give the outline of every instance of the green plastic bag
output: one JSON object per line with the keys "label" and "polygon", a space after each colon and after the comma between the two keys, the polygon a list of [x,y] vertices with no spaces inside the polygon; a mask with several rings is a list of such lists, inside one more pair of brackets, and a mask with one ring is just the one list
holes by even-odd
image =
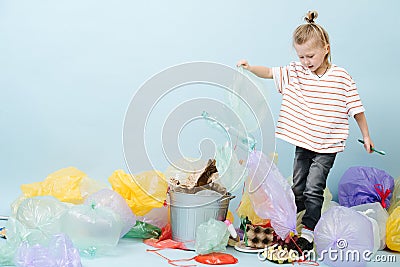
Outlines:
{"label": "green plastic bag", "polygon": [[161,234],[161,229],[157,227],[147,223],[139,221],[136,221],[136,222],[135,226],[131,228],[129,232],[124,235],[123,238],[143,238],[141,239],[155,238],[157,239]]}
{"label": "green plastic bag", "polygon": [[[68,209],[68,207],[65,203],[61,202],[56,198],[52,196],[35,196],[37,197],[28,198],[21,202],[18,208],[16,215],[16,219],[28,229],[28,231],[32,230],[37,230],[43,233],[47,241],[55,234],[61,233],[61,228],[62,222],[60,219]],[[45,240],[39,240],[39,243],[43,245]]]}
{"label": "green plastic bag", "polygon": [[216,219],[211,219],[206,222],[199,225],[196,230],[196,236],[195,247],[196,253],[201,254],[208,254],[214,252],[222,252],[226,251],[226,247],[228,243],[229,237],[229,232],[227,227],[224,222],[215,220]]}

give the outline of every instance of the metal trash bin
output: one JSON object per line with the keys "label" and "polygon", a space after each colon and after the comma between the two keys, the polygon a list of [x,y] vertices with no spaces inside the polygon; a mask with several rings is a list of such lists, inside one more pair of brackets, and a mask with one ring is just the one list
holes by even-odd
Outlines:
{"label": "metal trash bin", "polygon": [[225,221],[228,210],[230,200],[235,197],[229,193],[222,195],[205,195],[191,194],[169,191],[170,201],[170,219],[172,234],[172,239],[176,241],[182,242],[189,248],[194,248],[195,240],[195,235],[197,227],[202,223],[207,221],[212,218],[221,221]]}

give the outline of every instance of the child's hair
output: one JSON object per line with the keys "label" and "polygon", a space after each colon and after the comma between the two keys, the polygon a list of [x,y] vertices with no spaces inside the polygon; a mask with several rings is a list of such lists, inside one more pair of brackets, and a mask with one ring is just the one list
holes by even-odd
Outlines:
{"label": "child's hair", "polygon": [[[295,30],[293,34],[293,43],[301,45],[310,40],[314,40],[316,43],[316,45],[320,45],[322,48],[326,45],[330,45],[329,36],[325,29],[321,25],[316,24],[314,20],[318,17],[317,11],[309,11],[304,18],[307,23],[298,26]],[[330,59],[331,55],[330,48],[328,53],[325,57],[325,62],[329,64]]]}

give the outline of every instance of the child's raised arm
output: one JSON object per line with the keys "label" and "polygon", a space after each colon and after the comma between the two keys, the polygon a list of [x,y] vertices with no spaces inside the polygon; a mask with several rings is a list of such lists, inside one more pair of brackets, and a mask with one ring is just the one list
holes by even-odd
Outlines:
{"label": "child's raised arm", "polygon": [[240,66],[250,71],[259,77],[262,78],[272,79],[273,78],[272,69],[268,67],[262,66],[250,66],[247,60],[240,60],[239,62],[238,60],[237,66],[240,67]]}

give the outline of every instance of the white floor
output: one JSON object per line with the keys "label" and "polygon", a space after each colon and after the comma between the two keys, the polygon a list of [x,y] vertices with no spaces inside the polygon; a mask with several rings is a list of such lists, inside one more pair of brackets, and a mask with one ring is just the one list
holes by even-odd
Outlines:
{"label": "white floor", "polygon": [[[121,239],[119,243],[115,249],[111,251],[109,255],[97,256],[93,258],[82,257],[81,260],[84,267],[100,267],[119,266],[117,267],[132,266],[144,267],[151,266],[173,266],[168,264],[167,260],[151,252],[145,251],[148,249],[155,249],[144,244],[141,239]],[[245,253],[237,251],[233,247],[228,247],[226,252],[232,255],[238,259],[238,263],[233,266],[244,266],[248,267],[257,266],[278,266],[275,264],[267,261],[263,261],[258,258],[257,254],[253,253]],[[389,256],[392,257],[391,262],[380,262],[372,261],[367,264],[367,266],[398,266],[400,259],[400,253],[396,253],[385,251],[380,251],[373,257],[376,259]],[[169,249],[165,249],[158,252],[171,260],[176,259],[189,259],[197,255],[195,252]],[[208,266],[192,260],[187,262],[179,262],[176,264],[187,265]],[[341,264],[341,266],[352,266],[349,264]],[[326,265],[319,263],[321,267]],[[4,221],[0,221],[0,222],[2,226]],[[1,239],[0,244],[5,241]]]}
{"label": "white floor", "polygon": [[[102,257],[92,259],[82,258],[82,262],[84,267],[121,266],[137,266],[141,267],[152,266],[170,266],[166,260],[155,254],[150,252],[146,252],[146,249],[154,249],[142,243],[141,240],[137,240],[121,239],[121,240],[115,251],[115,255],[112,256]],[[262,261],[258,259],[257,254],[239,252],[229,246],[226,252],[236,257],[239,261],[233,266],[244,266],[248,267],[257,266],[277,266],[279,265],[266,261]],[[195,252],[166,249],[159,251],[161,254],[170,259],[186,259],[196,256]],[[395,254],[384,251],[379,251],[377,255],[394,255],[396,259],[397,263],[385,263],[371,262],[366,265],[368,266],[397,266],[400,261],[400,253]],[[176,263],[184,265],[194,264],[198,266],[210,266],[208,265],[200,264],[193,260],[188,262],[182,262]],[[326,265],[319,263],[321,267]],[[341,266],[352,266],[347,264]]]}

